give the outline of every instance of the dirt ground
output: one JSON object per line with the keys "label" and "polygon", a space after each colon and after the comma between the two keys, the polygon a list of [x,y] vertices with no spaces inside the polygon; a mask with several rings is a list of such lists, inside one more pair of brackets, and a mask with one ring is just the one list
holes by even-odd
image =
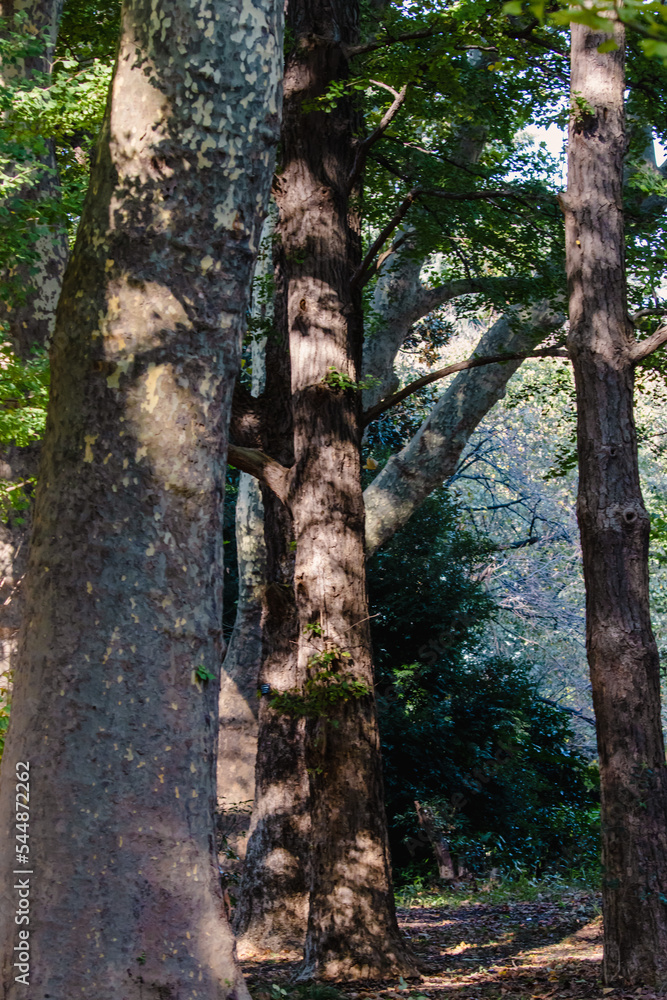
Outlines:
{"label": "dirt ground", "polygon": [[[538,898],[529,902],[492,902],[484,897],[434,906],[413,905],[398,909],[399,922],[418,957],[423,973],[421,982],[336,983],[340,997],[355,1000],[494,1000],[557,1000],[563,998],[591,998],[609,1000],[641,996],[648,1000],[659,995],[643,988],[628,994],[621,989],[603,988],[601,981],[602,933],[599,896],[589,891],[572,892],[555,899]],[[292,992],[289,981],[298,964],[295,956],[267,954],[242,963],[254,1000],[288,1000]],[[308,1000],[309,990],[300,986],[298,1000]],[[312,989],[314,1000],[324,1000],[317,988]],[[329,1000],[336,994],[331,989]]]}

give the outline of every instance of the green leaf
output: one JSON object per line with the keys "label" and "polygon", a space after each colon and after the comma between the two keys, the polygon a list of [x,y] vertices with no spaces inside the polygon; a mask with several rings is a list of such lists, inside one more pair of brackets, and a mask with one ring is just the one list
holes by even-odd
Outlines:
{"label": "green leaf", "polygon": [[210,672],[204,665],[205,664],[201,664],[196,667],[195,672],[196,676],[203,682],[208,682],[215,679],[216,675]]}
{"label": "green leaf", "polygon": [[600,44],[597,49],[598,53],[604,54],[609,52],[616,51],[619,47],[614,39],[608,39],[608,40]]}
{"label": "green leaf", "polygon": [[662,61],[667,62],[667,42],[663,42],[652,39],[643,39],[640,44],[645,54],[649,57],[653,57],[661,59]]}

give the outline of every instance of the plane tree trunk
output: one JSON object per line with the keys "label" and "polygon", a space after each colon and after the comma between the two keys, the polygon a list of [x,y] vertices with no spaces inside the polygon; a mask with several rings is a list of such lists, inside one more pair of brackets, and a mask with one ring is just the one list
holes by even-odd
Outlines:
{"label": "plane tree trunk", "polygon": [[[404,525],[432,491],[453,475],[465,447],[473,432],[495,403],[504,396],[508,382],[521,365],[521,361],[507,361],[461,372],[452,381],[430,412],[417,432],[402,450],[392,457],[364,491],[366,554],[368,558]],[[548,302],[542,302],[523,310],[510,308],[484,333],[475,349],[476,356],[493,355],[503,352],[529,353],[550,333],[562,326],[564,316]]]}
{"label": "plane tree trunk", "polygon": [[[235,514],[235,527],[239,583],[238,604],[234,627],[223,663],[219,708],[219,738],[217,771],[218,825],[224,847],[230,847],[242,860],[245,855],[250,818],[254,797],[254,777],[257,740],[258,677],[262,654],[262,633],[261,622],[264,590],[266,585],[266,556],[262,499],[259,485],[254,478],[241,472]],[[222,868],[230,868],[230,863],[223,854],[220,861]]]}
{"label": "plane tree trunk", "polygon": [[575,372],[578,413],[579,490],[577,508],[581,536],[587,607],[587,648],[596,716],[601,785],[604,943],[604,976],[606,983],[665,988],[667,975],[667,779],[660,710],[659,661],[649,616],[648,567],[649,520],[641,496],[633,406],[633,365],[644,349],[635,343],[627,313],[622,200],[623,161],[625,150],[624,115],[624,44],[622,28],[614,29],[618,50],[600,54],[597,47],[610,37],[581,25],[572,25],[572,108],[569,136],[568,191],[564,200],[570,304],[569,348]]}
{"label": "plane tree trunk", "polygon": [[[55,997],[93,995],[99,1000],[246,996],[223,911],[214,841],[215,753],[221,644],[222,508],[228,417],[251,276],[270,181],[279,115],[279,83],[282,58],[281,3],[232,0],[206,12],[197,4],[133,0],[124,8],[119,57],[78,238],[64,281],[52,350],[52,393],[41,462],[26,588],[26,622],[20,646],[11,722],[0,775],[0,938],[4,997],[10,1000],[26,995],[12,962],[19,929],[14,919],[20,899],[13,870],[24,867],[30,883],[30,994]],[[16,774],[30,775],[29,867],[18,863]]]}
{"label": "plane tree trunk", "polygon": [[[217,774],[218,824],[222,848],[230,847],[241,860],[245,857],[247,838],[255,792],[254,779],[257,740],[258,680],[262,654],[262,614],[267,565],[262,497],[258,482],[248,474],[241,471],[235,510],[235,531],[239,587],[235,623],[223,663],[219,704],[219,736]],[[256,398],[264,391],[266,377],[265,367],[266,327],[273,312],[272,305],[263,292],[273,268],[270,246],[274,225],[271,211],[265,222],[252,287],[251,323],[253,337],[251,345],[251,395]],[[239,865],[228,860],[223,851],[220,859],[222,868],[238,870]]]}

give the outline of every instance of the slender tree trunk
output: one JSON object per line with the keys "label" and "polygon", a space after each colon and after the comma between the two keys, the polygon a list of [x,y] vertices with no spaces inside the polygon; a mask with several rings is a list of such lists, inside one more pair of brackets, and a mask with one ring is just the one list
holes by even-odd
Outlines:
{"label": "slender tree trunk", "polygon": [[[235,624],[223,663],[219,705],[219,735],[217,781],[219,833],[242,860],[245,856],[254,796],[258,705],[257,692],[262,653],[262,613],[267,571],[266,545],[264,539],[264,512],[259,484],[252,476],[241,472],[235,512],[235,529],[239,586]],[[271,211],[265,222],[252,287],[251,395],[256,398],[264,391],[266,335],[258,328],[269,322],[273,312],[272,304],[262,292],[273,269],[271,246],[276,211]],[[224,868],[231,867],[224,855],[220,860]]]}
{"label": "slender tree trunk", "polygon": [[568,188],[565,206],[570,315],[569,346],[575,372],[578,407],[579,496],[577,509],[581,535],[587,602],[587,646],[596,716],[601,785],[604,937],[604,976],[607,983],[622,982],[626,986],[650,985],[665,989],[667,978],[667,778],[660,711],[659,662],[649,616],[648,573],[649,520],[641,498],[633,408],[632,329],[627,315],[622,200],[624,138],[624,42],[622,29],[616,28],[617,51],[600,54],[597,47],[609,37],[580,25],[572,25],[572,110],[570,123]]}
{"label": "slender tree trunk", "polygon": [[442,833],[437,827],[432,809],[422,805],[419,801],[415,801],[415,808],[419,824],[426,835],[433,851],[438,868],[439,876],[442,880],[450,880],[456,877],[455,867],[448,844]]}
{"label": "slender tree trunk", "polygon": [[[216,10],[165,0],[156,6],[137,0],[125,6],[119,56],[78,239],[64,282],[52,351],[52,397],[43,449],[26,588],[26,624],[20,651],[10,728],[0,779],[0,946],[5,1000],[26,995],[12,958],[20,929],[30,930],[30,995],[58,997],[92,995],[98,1000],[248,996],[235,962],[219,886],[213,824],[218,682],[221,651],[222,509],[228,414],[251,276],[271,171],[278,116],[281,4],[229,0]],[[30,772],[29,867],[18,863],[16,776]],[[31,922],[20,928],[13,919],[20,904],[15,868],[26,869]]]}
{"label": "slender tree trunk", "polygon": [[332,82],[349,74],[342,47],[355,42],[358,8],[352,3],[310,3],[294,0],[287,14],[294,44],[286,66],[281,171],[275,185],[285,269],[294,425],[294,465],[289,497],[296,545],[294,576],[298,626],[297,671],[303,692],[306,679],[322,691],[329,684],[324,675],[352,678],[366,695],[332,700],[323,711],[309,711],[306,723],[306,758],[311,790],[311,875],[308,924],[301,978],[377,978],[413,970],[396,923],[384,807],[364,566],[364,519],[360,462],[360,395],[346,386],[360,377],[362,339],[360,297],[351,292],[350,278],[361,259],[359,217],[349,197],[349,179],[354,161],[356,116],[348,98],[341,99],[330,114],[303,106],[321,97]]}
{"label": "slender tree trunk", "polygon": [[[310,847],[309,781],[305,761],[305,719],[276,710],[272,705],[271,693],[299,688],[297,649],[298,625],[294,591],[294,530],[291,511],[270,489],[264,488],[264,525],[267,556],[267,577],[262,618],[263,656],[259,680],[265,692],[260,698],[255,783],[256,792],[247,853],[234,924],[241,956],[268,949],[275,951],[302,949],[305,938],[308,909],[308,863]],[[294,460],[290,362],[286,320],[287,295],[284,248],[278,240],[275,249],[276,279],[275,328],[266,345],[266,386],[263,398],[262,447],[289,468]]]}
{"label": "slender tree trunk", "polygon": [[[219,833],[242,860],[245,856],[250,818],[254,797],[254,779],[257,742],[258,678],[262,655],[262,633],[261,622],[264,592],[266,585],[266,556],[263,509],[260,487],[255,478],[241,472],[235,516],[235,526],[239,581],[238,607],[233,630],[223,664],[220,695],[217,779]],[[229,861],[221,859],[221,866],[228,867]]]}

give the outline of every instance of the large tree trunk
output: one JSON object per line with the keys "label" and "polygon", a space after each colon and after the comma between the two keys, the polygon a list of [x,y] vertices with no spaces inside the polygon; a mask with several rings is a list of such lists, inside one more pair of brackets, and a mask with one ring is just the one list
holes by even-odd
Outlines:
{"label": "large tree trunk", "polygon": [[[0,787],[0,947],[6,1000],[26,995],[12,958],[20,929],[30,930],[30,993],[57,997],[94,995],[97,1000],[248,996],[233,955],[233,940],[222,911],[213,826],[218,681],[221,655],[222,503],[229,403],[236,373],[250,277],[272,168],[281,57],[280,3],[227,1],[215,14],[194,4],[134,0],[124,10],[119,58],[78,239],[64,282],[52,352],[52,397],[43,449],[26,588],[27,611]],[[16,777],[30,767],[30,864],[17,863]],[[29,881],[30,923],[20,928],[14,920],[21,876]]]}
{"label": "large tree trunk", "polygon": [[587,646],[596,716],[601,782],[604,939],[604,977],[608,984],[667,986],[667,779],[660,710],[659,661],[649,617],[648,570],[649,520],[641,498],[633,411],[632,332],[627,314],[622,203],[622,182],[625,142],[623,117],[624,61],[622,29],[616,28],[617,51],[601,54],[597,48],[608,36],[574,24],[572,31],[572,112],[570,125],[568,189],[565,201],[570,317],[569,347],[575,371],[578,407],[579,492],[578,508],[587,599]]}
{"label": "large tree trunk", "polygon": [[[294,577],[298,626],[297,673],[306,716],[306,758],[311,790],[311,875],[308,924],[302,978],[378,978],[412,970],[395,917],[383,795],[364,567],[364,521],[360,461],[360,395],[346,386],[360,377],[362,339],[360,296],[352,293],[350,279],[361,258],[359,219],[349,197],[349,179],[354,161],[356,116],[348,98],[341,99],[331,113],[304,109],[304,103],[318,100],[333,81],[346,78],[348,71],[343,48],[356,40],[358,11],[355,3],[310,3],[294,0],[287,14],[294,45],[286,64],[281,173],[275,185],[285,270],[294,421],[294,465],[289,496],[296,546]],[[317,701],[346,676],[358,686],[357,696],[346,696],[341,687],[327,705]],[[309,705],[306,681],[312,683]]]}

